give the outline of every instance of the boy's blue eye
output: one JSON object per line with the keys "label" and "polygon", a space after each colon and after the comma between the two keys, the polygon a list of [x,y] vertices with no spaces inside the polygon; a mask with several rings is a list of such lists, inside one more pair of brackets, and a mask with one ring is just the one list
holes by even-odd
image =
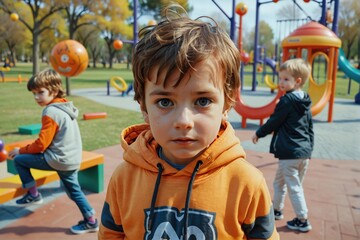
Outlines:
{"label": "boy's blue eye", "polygon": [[198,99],[197,99],[195,104],[201,106],[201,107],[205,107],[209,105],[210,103],[211,105],[211,100],[208,98],[203,97]]}
{"label": "boy's blue eye", "polygon": [[167,108],[171,106],[173,106],[173,102],[171,100],[164,98],[159,100],[158,99],[157,104],[162,108]]}

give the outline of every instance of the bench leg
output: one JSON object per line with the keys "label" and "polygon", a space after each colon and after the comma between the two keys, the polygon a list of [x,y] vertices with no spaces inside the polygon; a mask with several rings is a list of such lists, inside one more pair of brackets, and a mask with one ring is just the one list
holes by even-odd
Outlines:
{"label": "bench leg", "polygon": [[93,192],[98,193],[102,192],[104,189],[104,164],[100,164],[93,167],[80,171],[79,170],[78,177],[80,185],[82,188]]}
{"label": "bench leg", "polygon": [[18,174],[18,173],[15,167],[14,162],[13,160],[7,160],[7,172],[10,173],[14,174]]}

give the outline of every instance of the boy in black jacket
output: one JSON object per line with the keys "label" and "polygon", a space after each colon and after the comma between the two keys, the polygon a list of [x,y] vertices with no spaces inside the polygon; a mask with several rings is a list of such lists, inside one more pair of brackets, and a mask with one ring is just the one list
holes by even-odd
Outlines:
{"label": "boy in black jacket", "polygon": [[300,89],[309,78],[311,73],[311,66],[301,58],[288,60],[280,66],[279,75],[279,89],[287,94],[282,96],[273,113],[265,124],[258,129],[252,139],[253,143],[256,144],[260,138],[274,132],[270,146],[270,153],[280,160],[274,181],[274,196],[273,201],[275,220],[283,219],[282,209],[284,208],[284,203],[287,190],[295,212],[296,216],[293,220],[286,223],[289,229],[305,232],[310,231],[312,228],[308,219],[308,211],[303,190],[302,183],[312,154],[314,142],[314,136],[311,109],[311,101],[309,95]]}

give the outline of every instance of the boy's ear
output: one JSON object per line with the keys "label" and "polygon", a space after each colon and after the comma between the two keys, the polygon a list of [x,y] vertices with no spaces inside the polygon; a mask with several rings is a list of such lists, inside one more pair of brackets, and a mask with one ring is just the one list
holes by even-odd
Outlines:
{"label": "boy's ear", "polygon": [[142,114],[145,122],[149,124],[149,119],[148,115],[146,111],[142,111]]}
{"label": "boy's ear", "polygon": [[143,101],[139,101],[140,108],[145,122],[148,123],[149,123],[149,119],[145,104]]}
{"label": "boy's ear", "polygon": [[226,121],[228,119],[228,115],[229,109],[225,109],[227,110],[224,110],[222,118],[223,121]]}
{"label": "boy's ear", "polygon": [[54,90],[56,91],[52,92],[52,96],[56,97],[58,95],[59,91],[58,90]]}

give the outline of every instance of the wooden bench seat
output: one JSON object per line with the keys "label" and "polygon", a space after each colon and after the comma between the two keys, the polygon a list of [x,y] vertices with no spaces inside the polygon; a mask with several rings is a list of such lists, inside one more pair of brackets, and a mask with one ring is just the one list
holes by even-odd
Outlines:
{"label": "wooden bench seat", "polygon": [[[83,151],[82,157],[82,161],[78,175],[80,186],[84,189],[94,192],[99,193],[104,190],[104,155],[98,153]],[[22,189],[22,184],[19,176],[15,168],[13,160],[7,159],[7,171],[16,175],[0,179],[0,204],[8,201],[13,199],[26,193],[26,189]],[[32,174],[38,186],[44,185],[51,182],[59,180],[58,174],[54,171],[45,171],[41,170],[31,169]],[[25,145],[34,141],[35,140],[25,140],[5,145],[5,150],[10,151],[15,147],[20,147]]]}

